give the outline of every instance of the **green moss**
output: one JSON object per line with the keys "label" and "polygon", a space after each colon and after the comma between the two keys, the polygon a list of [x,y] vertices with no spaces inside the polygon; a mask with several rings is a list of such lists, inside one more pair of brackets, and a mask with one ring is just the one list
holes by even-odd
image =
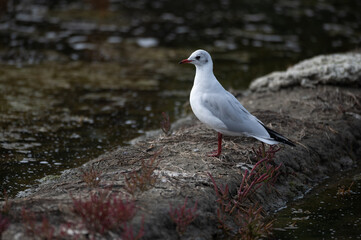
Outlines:
{"label": "green moss", "polygon": [[41,182],[54,181],[60,178],[61,175],[48,175],[44,177],[39,180]]}

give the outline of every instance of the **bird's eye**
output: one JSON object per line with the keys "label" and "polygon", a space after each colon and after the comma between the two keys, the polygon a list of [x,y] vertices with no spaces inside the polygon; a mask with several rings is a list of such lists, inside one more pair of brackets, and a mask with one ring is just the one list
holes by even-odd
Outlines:
{"label": "bird's eye", "polygon": [[199,60],[200,58],[200,56],[196,56],[196,59]]}

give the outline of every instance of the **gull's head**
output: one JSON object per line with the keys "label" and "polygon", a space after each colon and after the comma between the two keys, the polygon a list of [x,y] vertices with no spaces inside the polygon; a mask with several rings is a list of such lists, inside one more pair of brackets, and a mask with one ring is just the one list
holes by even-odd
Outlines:
{"label": "gull's head", "polygon": [[197,67],[201,67],[208,66],[212,68],[213,66],[212,58],[208,52],[204,50],[197,50],[191,54],[190,57],[179,62],[180,64],[185,63],[189,63],[193,64]]}

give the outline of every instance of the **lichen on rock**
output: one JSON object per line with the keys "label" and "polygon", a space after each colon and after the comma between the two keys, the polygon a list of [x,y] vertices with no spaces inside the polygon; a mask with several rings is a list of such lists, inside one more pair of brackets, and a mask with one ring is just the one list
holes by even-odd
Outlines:
{"label": "lichen on rock", "polygon": [[253,91],[257,91],[259,92],[268,90],[277,91],[282,88],[293,87],[291,86],[313,87],[320,84],[327,85],[341,85],[345,86],[356,85],[361,86],[361,53],[355,52],[348,52],[350,53],[342,54],[320,55],[303,61],[291,67],[284,72],[274,72],[262,77],[256,79],[251,83],[250,88]]}

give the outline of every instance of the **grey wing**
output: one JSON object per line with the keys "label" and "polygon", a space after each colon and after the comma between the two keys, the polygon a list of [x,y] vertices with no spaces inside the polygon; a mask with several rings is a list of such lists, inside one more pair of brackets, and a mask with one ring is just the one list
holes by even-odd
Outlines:
{"label": "grey wing", "polygon": [[262,125],[261,121],[247,111],[237,99],[229,92],[226,91],[221,94],[215,93],[207,93],[203,95],[203,99],[202,101],[206,108],[217,118],[224,123],[225,129],[219,129],[219,131],[223,131],[262,137],[270,137],[266,130]]}

